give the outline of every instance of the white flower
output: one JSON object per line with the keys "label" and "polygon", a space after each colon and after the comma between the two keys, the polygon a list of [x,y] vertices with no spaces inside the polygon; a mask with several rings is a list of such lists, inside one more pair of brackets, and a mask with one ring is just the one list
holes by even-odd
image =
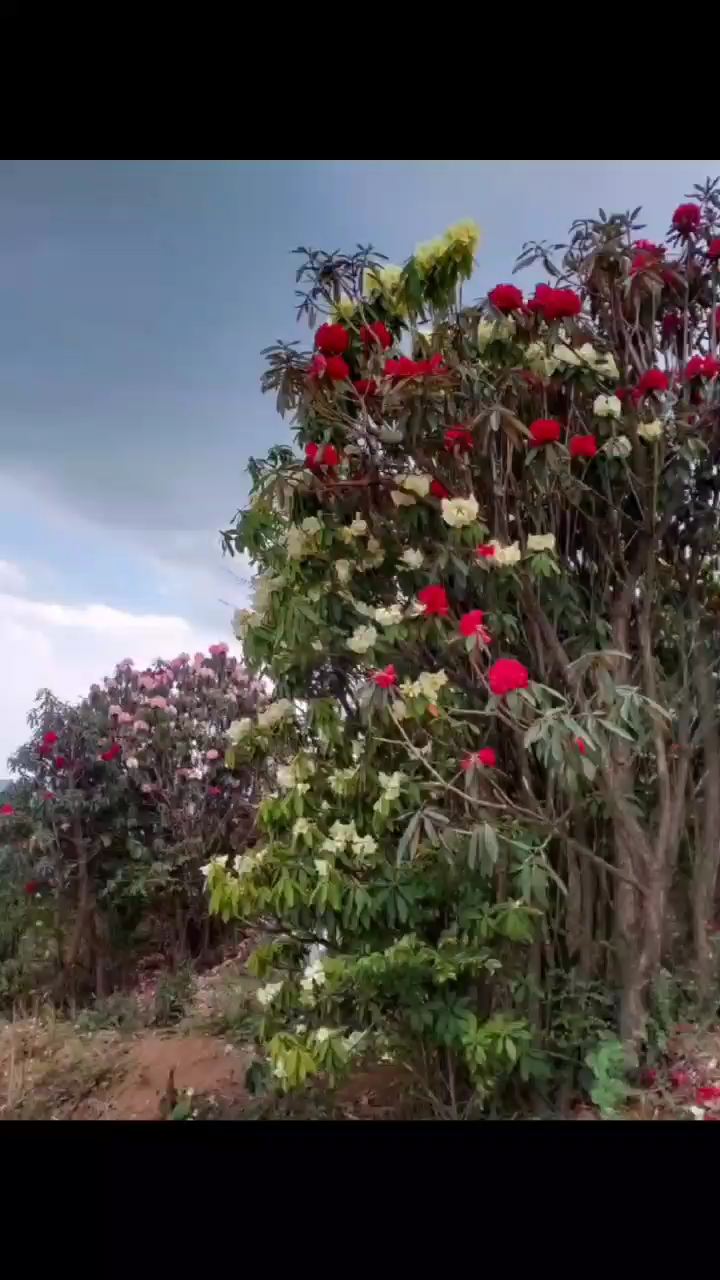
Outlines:
{"label": "white flower", "polygon": [[358,613],[365,617],[374,618],[375,614],[375,608],[363,601],[353,599],[352,602],[354,607]]}
{"label": "white flower", "polygon": [[638,425],[638,435],[645,440],[649,442],[655,441],[662,437],[664,430],[662,422],[656,419],[648,423],[643,422]]}
{"label": "white flower", "polygon": [[441,504],[443,521],[450,527],[459,528],[472,524],[476,521],[479,509],[477,501],[473,495],[469,498],[442,499]]}
{"label": "white flower", "polygon": [[354,630],[352,637],[347,642],[347,647],[359,654],[363,654],[373,647],[377,639],[377,632],[375,628],[371,626],[360,626]]}
{"label": "white flower", "polygon": [[276,702],[270,704],[266,710],[258,715],[257,721],[258,727],[265,729],[269,729],[286,718],[293,714],[294,709],[292,703],[287,699],[281,699]]}
{"label": "white flower", "polygon": [[321,522],[317,517],[312,516],[306,518],[302,521],[301,528],[304,533],[308,535],[313,536],[321,532],[323,526]]}
{"label": "white flower", "polygon": [[392,713],[397,721],[404,721],[407,717],[408,713],[408,709],[405,703],[400,699],[396,699],[392,706]]}
{"label": "white flower", "polygon": [[129,757],[126,762],[128,769],[134,770],[139,768],[139,760],[135,757]]}
{"label": "white flower", "polygon": [[380,625],[385,626],[395,625],[401,622],[403,618],[403,612],[401,606],[396,604],[388,607],[375,609],[375,619]]}
{"label": "white flower", "polygon": [[546,534],[544,535],[529,535],[527,543],[527,547],[529,551],[536,552],[547,550],[553,552],[555,551],[556,543],[554,534]]}
{"label": "white flower", "polygon": [[495,556],[490,559],[488,563],[502,566],[511,565],[517,563],[521,558],[521,553],[518,541],[504,547],[494,540],[491,545],[495,546]]}
{"label": "white flower", "polygon": [[311,602],[315,602],[319,601],[323,593],[319,587],[313,587],[308,590],[307,594],[308,598]]}
{"label": "white flower", "polygon": [[376,555],[382,551],[382,545],[379,540],[374,537],[370,536],[367,542],[367,549],[371,554]]}
{"label": "white flower", "polygon": [[595,368],[598,374],[611,378],[619,379],[619,371],[613,354],[609,352],[603,355],[597,360]]}
{"label": "white flower", "polygon": [[415,494],[420,497],[426,497],[429,492],[431,481],[431,476],[424,474],[409,474],[398,478],[402,489]]}
{"label": "white flower", "polygon": [[317,640],[312,640],[311,645],[312,649],[318,652],[323,652],[323,645],[321,641]]}
{"label": "white flower", "polygon": [[330,867],[330,863],[324,859],[315,859],[314,864],[317,872],[320,877],[326,877],[329,875]]}
{"label": "white flower", "polygon": [[562,343],[558,343],[553,347],[552,358],[559,364],[570,366],[580,366],[582,362],[578,355],[573,349]]}
{"label": "white flower", "polygon": [[234,869],[237,875],[243,875],[247,874],[253,869],[256,864],[256,858],[247,854],[245,855],[237,855],[234,861]]}
{"label": "white flower", "polygon": [[232,627],[234,635],[240,640],[244,639],[248,629],[258,624],[261,618],[256,611],[245,609],[238,609],[234,611],[232,619]]}
{"label": "white flower", "polygon": [[396,771],[389,775],[379,771],[379,784],[384,794],[386,799],[398,799],[400,791],[407,779],[405,774],[401,771]]}
{"label": "white flower", "polygon": [[631,441],[626,435],[621,435],[608,441],[604,447],[607,456],[625,458],[631,453],[632,449]]}
{"label": "white flower", "polygon": [[593,411],[596,416],[610,418],[619,419],[622,412],[622,405],[617,396],[598,395],[593,403]]}
{"label": "white flower", "polygon": [[350,579],[352,571],[352,562],[345,559],[336,560],[334,567],[337,578],[341,585],[347,585]]}
{"label": "white flower", "polygon": [[403,553],[401,557],[402,562],[412,569],[417,569],[421,568],[424,560],[424,556],[422,551],[418,549],[407,548]]}
{"label": "white flower", "polygon": [[298,526],[292,525],[288,530],[285,538],[287,553],[290,559],[300,560],[308,553],[308,542],[306,534]]}
{"label": "white flower", "polygon": [[324,1026],[315,1029],[314,1036],[315,1040],[319,1043],[324,1043],[328,1041],[332,1033],[332,1029]]}
{"label": "white flower", "polygon": [[397,490],[392,490],[390,495],[392,501],[397,508],[412,506],[416,504],[416,498],[410,494]]}
{"label": "white flower", "polygon": [[358,855],[371,855],[377,850],[377,843],[371,835],[367,835],[361,836],[357,835],[352,843],[354,852]]}
{"label": "white flower", "polygon": [[481,319],[478,325],[477,334],[477,346],[482,353],[492,341],[506,341],[513,337],[516,331],[516,324],[512,317],[505,318],[492,321]]}
{"label": "white flower", "polygon": [[268,607],[272,594],[285,584],[282,576],[274,576],[267,574],[261,574],[256,577],[253,587],[253,605],[258,614],[262,615]]}
{"label": "white flower", "polygon": [[357,537],[366,535],[368,531],[368,526],[366,520],[356,517],[353,520],[350,526],[350,531],[353,537]]}
{"label": "white flower", "polygon": [[302,836],[307,836],[311,830],[311,825],[308,819],[300,817],[296,820],[292,829],[293,838],[296,839]]}
{"label": "white flower", "polygon": [[255,992],[256,998],[263,1007],[269,1006],[275,999],[282,989],[284,984],[282,980],[277,982],[267,984],[259,989]]}
{"label": "white flower", "polygon": [[233,745],[237,745],[240,741],[252,731],[253,723],[249,717],[245,717],[241,719],[233,721],[228,728],[226,736]]}
{"label": "white flower", "polygon": [[599,358],[598,353],[591,343],[587,342],[577,349],[576,353],[579,358],[579,362],[583,362],[592,368],[596,368]]}
{"label": "white flower", "polygon": [[429,672],[422,672],[419,676],[417,681],[421,694],[430,701],[435,701],[440,691],[449,681],[444,669],[433,673]]}
{"label": "white flower", "polygon": [[545,363],[547,356],[546,349],[542,343],[537,341],[529,344],[525,350],[525,361],[529,368],[539,373],[545,372]]}
{"label": "white flower", "polygon": [[295,785],[295,772],[292,764],[287,766],[283,765],[278,766],[276,773],[277,782],[280,787],[284,789],[289,789]]}
{"label": "white flower", "polygon": [[405,611],[406,618],[416,618],[425,614],[425,606],[415,598],[408,606]]}
{"label": "white flower", "polygon": [[316,957],[305,967],[301,984],[302,988],[308,992],[312,992],[314,986],[320,987],[326,983],[326,975],[321,961]]}

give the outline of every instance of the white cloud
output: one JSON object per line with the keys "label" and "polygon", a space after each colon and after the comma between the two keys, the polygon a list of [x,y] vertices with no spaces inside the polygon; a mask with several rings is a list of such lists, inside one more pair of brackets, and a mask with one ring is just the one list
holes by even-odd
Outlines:
{"label": "white cloud", "polygon": [[74,605],[31,599],[18,594],[25,578],[21,571],[7,562],[0,562],[4,576],[0,580],[0,669],[3,673],[0,700],[0,778],[7,775],[6,759],[27,737],[26,717],[38,690],[47,687],[60,697],[71,701],[84,695],[92,682],[100,682],[123,657],[131,657],[138,666],[145,666],[159,657],[170,659],[181,651],[207,650],[209,644],[221,638],[232,644],[232,635],[214,635],[209,628],[197,627],[181,616],[135,613],[112,608],[101,603]]}
{"label": "white cloud", "polygon": [[27,584],[26,576],[20,568],[14,564],[6,560],[0,559],[0,591],[20,592],[24,590]]}

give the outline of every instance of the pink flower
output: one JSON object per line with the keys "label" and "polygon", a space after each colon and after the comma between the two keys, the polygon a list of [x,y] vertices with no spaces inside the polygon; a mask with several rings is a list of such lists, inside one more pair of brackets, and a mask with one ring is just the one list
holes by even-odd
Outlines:
{"label": "pink flower", "polygon": [[211,749],[206,752],[205,757],[207,761],[215,761],[219,759],[220,755],[219,751],[215,749]]}
{"label": "pink flower", "polygon": [[204,664],[205,660],[205,654],[201,652],[196,652],[193,658],[193,665],[197,671]]}
{"label": "pink flower", "polygon": [[140,677],[138,682],[139,688],[148,691],[153,690],[156,684],[155,677],[149,673],[143,673]]}
{"label": "pink flower", "polygon": [[150,726],[147,721],[140,719],[136,719],[133,725],[134,731],[138,733],[143,732],[150,732]]}
{"label": "pink flower", "polygon": [[180,671],[186,665],[189,660],[189,655],[183,653],[179,655],[171,661],[170,666],[173,672],[176,673]]}
{"label": "pink flower", "polygon": [[210,655],[216,657],[225,655],[229,652],[229,647],[226,643],[222,642],[216,644],[210,645],[209,650]]}
{"label": "pink flower", "polygon": [[167,699],[162,696],[156,696],[149,700],[149,706],[154,709],[163,710],[167,709]]}
{"label": "pink flower", "polygon": [[131,713],[124,711],[120,711],[118,715],[118,720],[119,724],[130,724],[133,720],[133,716]]}
{"label": "pink flower", "polygon": [[119,706],[114,704],[109,707],[109,715],[112,717],[119,717],[122,712],[122,708]]}
{"label": "pink flower", "polygon": [[203,665],[198,669],[197,674],[198,678],[204,680],[215,680],[215,673],[213,669]]}

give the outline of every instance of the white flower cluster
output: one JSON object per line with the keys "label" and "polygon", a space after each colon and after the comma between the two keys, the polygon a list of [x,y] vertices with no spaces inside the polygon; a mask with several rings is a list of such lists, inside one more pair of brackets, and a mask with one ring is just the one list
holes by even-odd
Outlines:
{"label": "white flower cluster", "polygon": [[300,837],[307,837],[312,835],[312,825],[308,819],[301,817],[296,820],[292,829],[293,839],[296,840]]}
{"label": "white flower cluster", "polygon": [[322,962],[318,954],[312,955],[311,952],[311,957],[304,970],[301,985],[302,989],[309,994],[313,993],[314,988],[323,986],[327,980]]}
{"label": "white flower cluster", "polygon": [[340,536],[342,540],[349,543],[359,537],[367,535],[368,531],[367,521],[361,518],[356,517],[349,526],[343,526],[340,530]]}
{"label": "white flower cluster", "polygon": [[397,477],[398,484],[401,489],[420,497],[424,497],[428,496],[432,479],[429,474],[408,474]]}
{"label": "white flower cluster", "polygon": [[402,552],[401,561],[411,569],[418,569],[422,567],[424,560],[424,556],[422,550],[409,548]]}
{"label": "white flower cluster", "polygon": [[276,771],[277,784],[283,789],[295,788],[307,790],[307,785],[303,780],[314,773],[316,768],[315,761],[306,755],[299,754],[286,765],[278,765]]}
{"label": "white flower cluster", "polygon": [[382,626],[398,625],[403,619],[403,611],[400,605],[395,604],[390,606],[376,608],[374,612],[374,619]]}
{"label": "white flower cluster", "polygon": [[364,654],[373,647],[377,639],[377,632],[375,628],[371,626],[360,626],[354,630],[353,634],[347,642],[347,647],[358,654]]}
{"label": "white flower cluster", "polygon": [[496,540],[491,540],[489,545],[495,547],[495,554],[487,559],[486,563],[501,567],[514,564],[520,561],[521,557],[521,553],[518,541],[508,545],[503,545]]}
{"label": "white flower cluster", "polygon": [[406,681],[400,685],[400,689],[404,696],[412,698],[422,696],[432,703],[436,701],[440,690],[448,683],[448,678],[444,670],[436,672],[422,672],[414,682]]}
{"label": "white flower cluster", "polygon": [[604,447],[605,453],[611,457],[625,458],[632,452],[632,444],[628,437],[624,435],[611,438]]}
{"label": "white flower cluster", "polygon": [[382,794],[375,802],[373,807],[376,812],[382,812],[394,801],[399,799],[401,790],[407,781],[407,776],[401,771],[396,771],[391,774],[379,773],[379,783]]}
{"label": "white flower cluster", "polygon": [[346,559],[338,559],[334,565],[335,572],[338,582],[343,586],[348,584],[353,570],[352,562]]}
{"label": "white flower cluster", "polygon": [[259,1003],[264,1007],[268,1007],[277,997],[285,984],[282,980],[277,982],[268,984],[256,990],[255,995]]}
{"label": "white flower cluster", "polygon": [[323,850],[336,854],[344,852],[349,846],[357,856],[373,854],[377,848],[377,843],[372,836],[368,835],[361,836],[358,832],[354,821],[343,823],[338,820],[332,826],[322,845]]}
{"label": "white flower cluster", "polygon": [[622,404],[617,396],[598,395],[593,403],[593,411],[596,416],[615,419],[619,419],[622,412]]}
{"label": "white flower cluster", "polygon": [[393,503],[397,508],[406,507],[410,507],[416,505],[416,499],[412,494],[406,493],[399,490],[392,490],[390,495]]}
{"label": "white flower cluster", "polygon": [[549,551],[554,552],[556,548],[556,540],[554,534],[545,534],[543,535],[529,535],[527,542],[527,547],[528,551],[533,552]]}
{"label": "white flower cluster", "polygon": [[516,324],[512,317],[507,317],[491,321],[482,318],[478,324],[477,335],[477,344],[481,354],[492,341],[508,341],[516,334]]}
{"label": "white flower cluster", "polygon": [[356,776],[358,771],[358,765],[334,771],[329,778],[329,784],[332,790],[340,794],[344,794]]}
{"label": "white flower cluster", "polygon": [[479,508],[475,496],[468,498],[441,499],[442,518],[447,525],[454,528],[460,528],[470,525],[477,520]]}
{"label": "white flower cluster", "polygon": [[647,442],[654,442],[661,438],[664,432],[663,423],[656,419],[650,422],[643,422],[638,425],[638,435]]}
{"label": "white flower cluster", "polygon": [[253,722],[248,716],[241,719],[232,721],[227,731],[226,735],[231,744],[236,745],[246,736],[251,733],[253,726]]}
{"label": "white flower cluster", "polygon": [[293,703],[289,700],[284,698],[270,704],[265,711],[261,712],[257,718],[257,724],[259,729],[271,729],[277,724],[290,717],[294,714]]}

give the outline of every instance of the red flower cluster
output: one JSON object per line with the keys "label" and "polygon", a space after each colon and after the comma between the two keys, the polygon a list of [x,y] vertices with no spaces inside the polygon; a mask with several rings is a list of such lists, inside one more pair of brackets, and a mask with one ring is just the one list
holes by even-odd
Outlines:
{"label": "red flower cluster", "polygon": [[514,691],[527,688],[529,681],[529,672],[517,659],[500,659],[491,666],[488,677],[491,690],[496,696],[503,696]]}
{"label": "red flower cluster", "polygon": [[661,257],[665,255],[666,250],[665,246],[656,244],[657,243],[644,239],[640,239],[635,242],[633,247],[636,251],[646,253],[654,257]]}
{"label": "red flower cluster", "polygon": [[716,237],[710,241],[707,251],[707,255],[710,260],[714,262],[720,259],[720,238]]}
{"label": "red flower cluster", "polygon": [[376,381],[372,379],[356,379],[353,384],[359,396],[363,397],[376,395],[378,390]]}
{"label": "red flower cluster", "polygon": [[449,612],[449,602],[445,589],[439,585],[431,585],[422,589],[418,594],[418,599],[424,606],[426,616],[447,616]]}
{"label": "red flower cluster", "polygon": [[337,466],[340,460],[340,454],[336,447],[332,445],[327,445],[321,446],[316,443],[312,442],[306,445],[305,452],[306,460],[310,469],[320,466],[332,467]]}
{"label": "red flower cluster", "polygon": [[346,352],[350,344],[350,334],[342,325],[325,323],[317,331],[315,337],[315,347],[325,356],[339,356]]}
{"label": "red flower cluster", "polygon": [[561,426],[556,420],[535,420],[531,425],[529,429],[531,446],[537,447],[558,441],[561,434]]}
{"label": "red flower cluster", "polygon": [[383,670],[379,670],[372,673],[372,679],[377,686],[382,689],[387,689],[397,684],[397,675],[394,665],[390,664]]}
{"label": "red flower cluster", "polygon": [[11,804],[7,803],[0,806],[0,816],[13,816],[15,813],[15,809]]}
{"label": "red flower cluster", "polygon": [[29,896],[32,896],[39,892],[42,887],[41,881],[31,880],[24,885],[24,893]]}
{"label": "red flower cluster", "polygon": [[384,323],[380,322],[376,322],[360,328],[360,339],[366,349],[374,348],[379,345],[381,349],[386,350],[391,346],[393,341],[392,336]]}
{"label": "red flower cluster", "polygon": [[644,270],[656,268],[661,264],[657,254],[640,251],[633,254],[631,265],[631,275],[635,275]]}
{"label": "red flower cluster", "polygon": [[687,237],[698,229],[701,219],[701,211],[700,206],[694,203],[686,203],[677,207],[672,218],[672,227],[681,235]]}
{"label": "red flower cluster", "polygon": [[521,309],[524,301],[522,291],[516,286],[512,284],[499,284],[492,289],[488,296],[488,300],[496,309],[504,314],[508,314]]}
{"label": "red flower cluster", "polygon": [[667,391],[669,387],[669,379],[667,374],[663,371],[659,369],[653,368],[642,374],[637,387],[637,391],[641,397],[653,393],[659,393]]}
{"label": "red flower cluster", "polygon": [[486,746],[476,753],[468,755],[461,762],[461,768],[466,772],[475,767],[487,767],[491,768],[496,767],[497,761],[497,755],[495,749]]}
{"label": "red flower cluster", "polygon": [[111,762],[121,754],[121,746],[117,743],[113,743],[110,748],[101,754],[101,759],[105,762]]}
{"label": "red flower cluster", "polygon": [[696,1103],[701,1106],[713,1102],[720,1101],[720,1086],[705,1086],[698,1088],[696,1095]]}
{"label": "red flower cluster", "polygon": [[439,499],[447,499],[451,496],[449,491],[442,482],[435,478],[431,482],[429,491],[432,496]]}
{"label": "red flower cluster", "polygon": [[467,638],[475,636],[484,644],[489,644],[491,640],[491,636],[487,629],[483,624],[484,614],[483,610],[473,610],[464,615],[460,620],[459,625],[459,629],[462,635]]}
{"label": "red flower cluster", "polygon": [[572,459],[584,458],[589,459],[594,457],[597,453],[597,442],[595,437],[591,435],[576,435],[570,438],[569,445],[569,452]]}
{"label": "red flower cluster", "polygon": [[489,559],[494,558],[496,551],[495,545],[489,543],[478,546],[475,553],[478,558],[483,559]]}
{"label": "red flower cluster", "polygon": [[456,448],[462,451],[470,452],[474,445],[474,439],[470,430],[457,426],[446,430],[444,434],[444,446],[449,452]]}
{"label": "red flower cluster", "polygon": [[333,381],[343,381],[349,379],[350,371],[348,364],[342,356],[334,356],[326,357],[322,355],[313,357],[309,371],[309,380],[314,381],[326,376]]}
{"label": "red flower cluster", "polygon": [[437,353],[427,360],[415,361],[407,357],[387,360],[385,364],[385,374],[397,381],[413,377],[430,376],[446,372],[442,355]]}
{"label": "red flower cluster", "polygon": [[43,744],[49,746],[56,744],[58,740],[58,735],[52,731],[48,731],[43,738]]}
{"label": "red flower cluster", "polygon": [[688,382],[701,377],[709,379],[716,377],[720,372],[720,360],[710,356],[704,357],[697,355],[689,359],[685,372],[685,377]]}
{"label": "red flower cluster", "polygon": [[542,284],[537,286],[534,297],[529,301],[528,306],[532,311],[539,312],[547,323],[578,315],[582,307],[582,301],[578,294],[570,289],[556,289]]}

